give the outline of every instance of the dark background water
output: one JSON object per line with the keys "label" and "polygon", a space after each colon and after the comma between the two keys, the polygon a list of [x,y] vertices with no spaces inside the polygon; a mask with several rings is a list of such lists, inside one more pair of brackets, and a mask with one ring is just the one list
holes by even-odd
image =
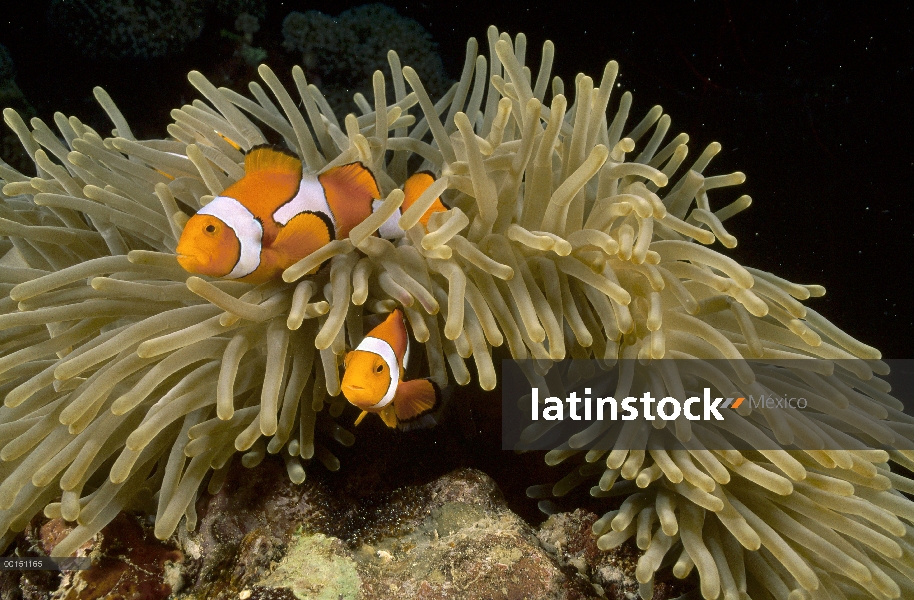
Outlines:
{"label": "dark background water", "polygon": [[[914,163],[912,11],[898,2],[874,7],[823,2],[744,4],[720,1],[663,5],[613,2],[595,10],[575,8],[576,3],[521,3],[391,2],[385,3],[424,26],[438,44],[448,75],[459,77],[467,37],[474,36],[484,44],[487,25],[528,36],[528,63],[536,69],[541,43],[548,38],[556,43],[555,70],[570,88],[579,70],[598,78],[607,59],[619,61],[621,89],[634,92],[633,118],[637,119],[654,104],[661,104],[673,119],[672,133],[688,132],[692,158],[708,143],[719,140],[724,147],[707,172],[717,174],[740,170],[748,176],[744,186],[718,194],[718,207],[745,192],[753,197],[753,206],[726,224],[741,243],[728,253],[743,264],[769,270],[797,282],[824,284],[828,294],[807,303],[848,332],[893,358],[914,358],[912,182]],[[163,137],[169,110],[198,97],[184,75],[196,68],[218,83],[240,90],[257,73],[238,56],[239,43],[220,33],[234,30],[234,18],[210,9],[200,36],[180,53],[165,58],[116,60],[89,56],[60,32],[71,25],[47,20],[48,0],[37,0],[15,13],[4,12],[0,38],[16,64],[18,86],[37,114],[48,121],[55,110],[77,115],[103,132],[110,128],[91,96],[93,85],[106,87],[140,137]],[[281,49],[281,21],[291,10],[315,9],[334,15],[360,2],[267,2],[265,18],[252,44],[267,50],[267,61],[284,79],[298,57]],[[479,396],[474,416],[462,416],[460,451],[479,454],[480,465],[497,445],[481,436],[491,415]],[[421,470],[455,448],[428,453],[436,434],[423,434],[409,443],[377,441],[404,456],[415,453],[410,469]]]}

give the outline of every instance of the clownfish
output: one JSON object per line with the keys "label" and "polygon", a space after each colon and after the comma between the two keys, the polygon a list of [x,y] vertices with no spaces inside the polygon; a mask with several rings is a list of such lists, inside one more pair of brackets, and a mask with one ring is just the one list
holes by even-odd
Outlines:
{"label": "clownfish", "polygon": [[[253,283],[262,283],[278,277],[285,269],[333,240],[348,237],[350,230],[381,206],[380,193],[373,174],[360,162],[338,166],[318,175],[305,172],[299,158],[289,151],[267,145],[260,145],[251,149],[245,156],[245,175],[202,208],[187,221],[176,249],[178,262],[187,272]],[[434,175],[421,171],[410,177],[404,185],[405,198],[402,207],[379,228],[379,235],[392,240],[406,234],[398,225],[400,216],[434,181]],[[420,220],[425,227],[432,213],[448,210],[438,198]]]}
{"label": "clownfish", "polygon": [[409,338],[401,309],[394,309],[385,320],[369,332],[356,349],[348,353],[344,360],[345,372],[341,386],[343,394],[350,403],[363,410],[355,422],[357,426],[369,412],[377,413],[388,427],[398,427],[402,429],[433,424],[435,420],[423,419],[442,405],[442,393],[438,386],[428,378],[402,381],[409,356]]}

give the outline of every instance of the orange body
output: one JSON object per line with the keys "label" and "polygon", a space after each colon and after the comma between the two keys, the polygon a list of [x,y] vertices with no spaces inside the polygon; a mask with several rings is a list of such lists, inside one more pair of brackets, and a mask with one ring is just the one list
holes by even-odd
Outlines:
{"label": "orange body", "polygon": [[[188,220],[176,250],[179,262],[188,272],[254,283],[261,283],[279,277],[285,269],[335,239],[347,237],[351,229],[371,214],[380,195],[375,179],[369,170],[359,162],[336,167],[316,176],[303,172],[301,161],[289,152],[268,146],[257,146],[245,156],[245,176],[230,186]],[[418,173],[408,179],[404,187],[405,196],[403,210],[409,207],[435,179],[429,173]],[[420,221],[426,226],[430,214],[447,209],[437,198]],[[391,231],[394,237],[403,234],[395,225]]]}

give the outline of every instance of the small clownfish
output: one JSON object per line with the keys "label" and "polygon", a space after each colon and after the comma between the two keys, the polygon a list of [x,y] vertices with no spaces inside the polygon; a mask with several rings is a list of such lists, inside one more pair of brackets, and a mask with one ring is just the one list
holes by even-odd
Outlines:
{"label": "small clownfish", "polygon": [[[302,162],[292,152],[267,145],[260,145],[251,149],[245,156],[245,175],[198,211],[186,224],[176,249],[178,262],[188,272],[252,283],[262,283],[278,277],[285,269],[333,240],[348,237],[350,230],[374,212],[382,203],[375,178],[363,164],[358,162],[336,167],[318,175],[304,172]],[[429,172],[419,172],[410,177],[404,185],[405,197],[401,210],[408,208],[435,180]],[[401,213],[399,209],[379,229],[379,235],[390,239],[402,237],[405,233],[397,224]],[[431,213],[448,210],[437,198],[420,220],[426,226]]]}
{"label": "small clownfish", "polygon": [[440,388],[429,379],[402,380],[409,356],[409,339],[401,309],[394,309],[384,321],[369,332],[356,349],[348,353],[344,360],[345,372],[341,386],[343,394],[350,403],[363,410],[355,422],[357,426],[368,412],[377,413],[388,427],[405,429],[435,423],[423,418],[440,406],[442,397]]}

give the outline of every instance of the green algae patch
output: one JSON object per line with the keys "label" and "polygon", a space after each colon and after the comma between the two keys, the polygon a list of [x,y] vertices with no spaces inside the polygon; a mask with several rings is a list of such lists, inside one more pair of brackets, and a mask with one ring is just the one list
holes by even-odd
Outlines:
{"label": "green algae patch", "polygon": [[270,575],[258,583],[259,587],[286,588],[301,600],[354,600],[359,597],[361,581],[350,553],[339,539],[321,534],[305,535],[291,541],[288,552]]}

